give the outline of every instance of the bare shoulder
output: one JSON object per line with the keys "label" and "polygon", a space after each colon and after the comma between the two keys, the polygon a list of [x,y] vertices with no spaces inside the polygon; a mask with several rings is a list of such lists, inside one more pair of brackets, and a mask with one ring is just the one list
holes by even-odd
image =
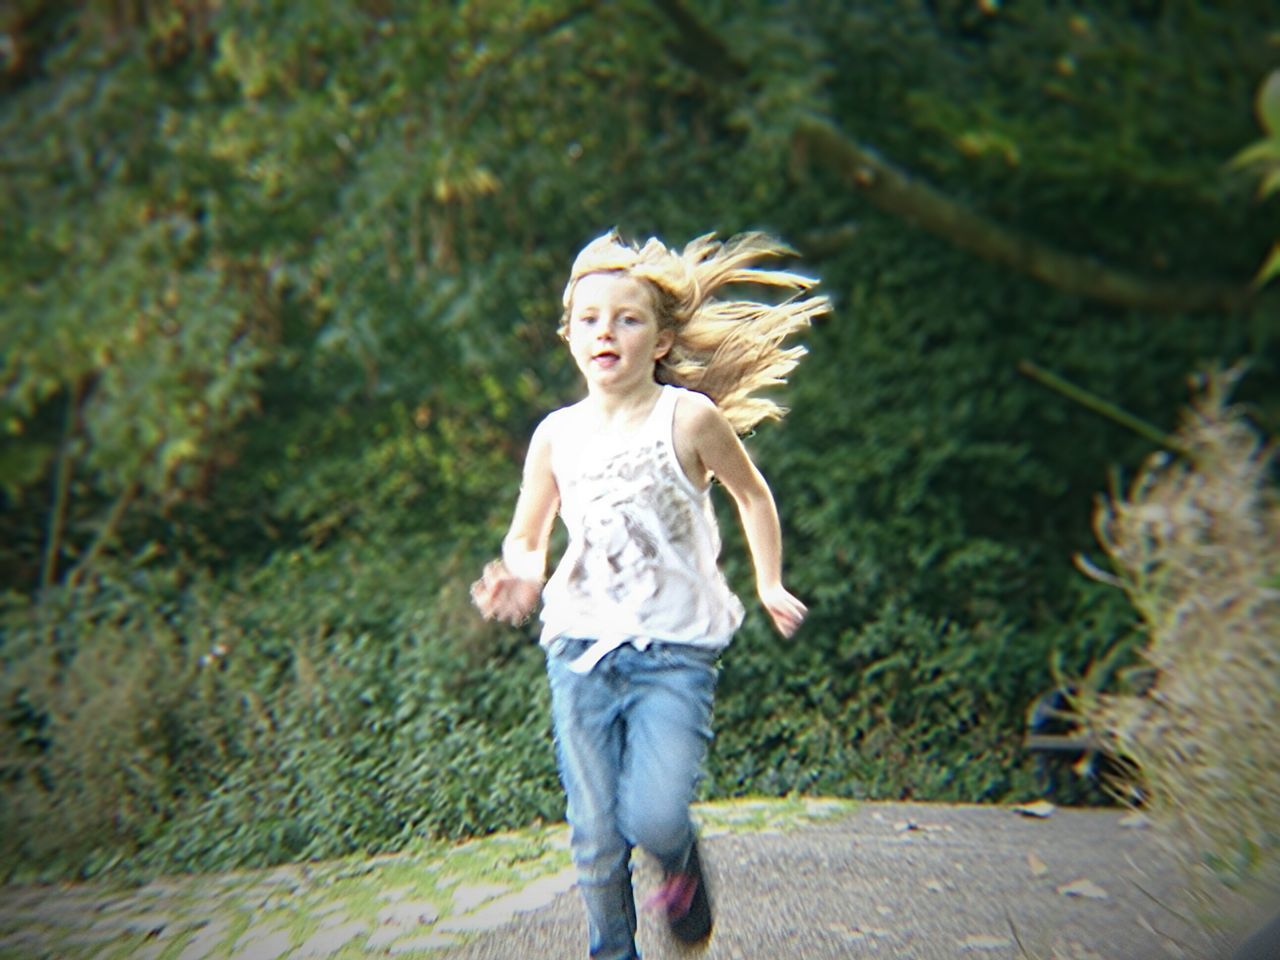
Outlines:
{"label": "bare shoulder", "polygon": [[704,394],[690,390],[684,390],[679,394],[674,413],[674,428],[678,444],[688,443],[699,449],[706,440],[723,442],[725,436],[733,436],[733,429],[723,414],[713,401]]}
{"label": "bare shoulder", "polygon": [[728,421],[710,398],[696,391],[684,390],[678,396],[674,414],[673,437],[676,455],[689,479],[697,486],[705,487],[715,470],[714,463],[719,459],[717,452],[727,443],[731,444],[737,440]]}
{"label": "bare shoulder", "polygon": [[562,435],[573,432],[573,422],[576,418],[576,412],[580,404],[572,404],[567,406],[558,408],[548,413],[537,425],[531,439],[531,448],[535,445],[542,445],[551,446]]}
{"label": "bare shoulder", "polygon": [[675,408],[675,423],[677,430],[695,429],[702,428],[717,420],[724,420],[723,415],[713,401],[706,395],[693,390],[683,389],[678,393]]}
{"label": "bare shoulder", "polygon": [[591,448],[593,432],[588,421],[588,412],[584,402],[580,401],[551,411],[539,424],[530,443],[529,456],[538,455],[550,469],[553,463],[570,470],[585,451]]}
{"label": "bare shoulder", "polygon": [[565,437],[572,437],[573,431],[569,422],[571,407],[562,407],[548,413],[536,426],[530,439],[526,455],[526,471],[550,471],[554,451],[563,447]]}

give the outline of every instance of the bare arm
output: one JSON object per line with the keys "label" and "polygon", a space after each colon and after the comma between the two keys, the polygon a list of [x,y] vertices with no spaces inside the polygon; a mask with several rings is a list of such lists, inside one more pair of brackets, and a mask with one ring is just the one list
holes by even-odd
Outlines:
{"label": "bare arm", "polygon": [[720,411],[708,403],[695,403],[681,420],[686,426],[701,464],[719,479],[735,502],[751,554],[756,575],[757,592],[779,632],[788,637],[799,627],[807,612],[804,604],[785,589],[782,582],[782,548],[780,524],[773,496],[764,478],[752,462],[738,437]]}
{"label": "bare arm", "polygon": [[484,617],[518,624],[530,615],[538,600],[542,588],[550,532],[559,504],[559,493],[551,468],[551,445],[546,420],[535,430],[525,462],[520,492],[511,524],[503,542],[502,559],[487,564],[481,578],[472,585],[471,593],[473,601]]}

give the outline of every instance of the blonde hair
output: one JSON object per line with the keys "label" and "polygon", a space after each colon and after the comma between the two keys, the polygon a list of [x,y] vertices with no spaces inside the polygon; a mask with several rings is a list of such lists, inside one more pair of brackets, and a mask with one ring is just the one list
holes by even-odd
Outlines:
{"label": "blonde hair", "polygon": [[[589,243],[576,257],[564,293],[560,335],[567,338],[572,299],[578,281],[589,274],[621,272],[648,283],[654,291],[659,327],[674,330],[675,342],[655,370],[656,380],[701,392],[711,398],[737,432],[744,435],[764,419],[780,419],[787,411],[774,400],[753,395],[759,390],[783,384],[806,350],[802,346],[783,347],[783,341],[831,309],[826,296],[806,296],[818,281],[796,273],[754,266],[761,259],[794,255],[793,249],[761,232],[744,233],[721,243],[710,233],[694,239],[677,254],[653,237],[641,246],[624,242],[615,229]],[[729,284],[754,284],[795,291],[778,305],[749,299],[720,300],[714,295]]]}

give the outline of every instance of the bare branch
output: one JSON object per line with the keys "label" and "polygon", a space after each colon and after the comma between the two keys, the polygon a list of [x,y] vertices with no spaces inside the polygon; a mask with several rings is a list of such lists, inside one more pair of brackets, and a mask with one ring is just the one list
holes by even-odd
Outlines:
{"label": "bare branch", "polygon": [[654,0],[653,6],[662,12],[675,26],[678,35],[670,45],[671,53],[684,64],[709,79],[722,84],[745,80],[747,72],[746,67],[734,57],[733,53],[718,35],[709,29],[678,0]]}
{"label": "bare branch", "polygon": [[67,399],[67,408],[55,475],[54,494],[42,566],[40,585],[42,591],[47,591],[52,585],[57,575],[57,559],[61,550],[69,493],[71,472],[73,465],[73,445],[80,428],[81,409],[88,377],[80,377],[75,382]]}
{"label": "bare branch", "polygon": [[1095,259],[1064,252],[978,215],[884,160],[876,151],[854,142],[824,118],[808,117],[798,124],[792,138],[799,148],[867,196],[877,206],[914,223],[958,247],[993,262],[1013,268],[1066,293],[1128,307],[1160,311],[1241,310],[1251,301],[1254,292],[1247,286],[1153,280],[1103,264]]}

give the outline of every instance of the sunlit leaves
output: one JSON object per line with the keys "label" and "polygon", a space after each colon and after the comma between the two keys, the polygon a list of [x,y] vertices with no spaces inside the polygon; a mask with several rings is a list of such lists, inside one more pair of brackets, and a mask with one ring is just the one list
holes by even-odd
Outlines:
{"label": "sunlit leaves", "polygon": [[1280,240],[1271,249],[1259,270],[1254,281],[1256,286],[1262,286],[1280,274]]}
{"label": "sunlit leaves", "polygon": [[1255,101],[1255,105],[1259,123],[1265,133],[1272,137],[1280,137],[1280,69],[1271,72],[1258,90]]}
{"label": "sunlit leaves", "polygon": [[[1256,115],[1265,137],[1240,150],[1231,160],[1232,167],[1248,171],[1258,177],[1257,196],[1263,199],[1280,192],[1280,70],[1273,70],[1258,88],[1255,100]],[[1280,241],[1271,248],[1254,278],[1254,286],[1262,287],[1280,274]]]}

